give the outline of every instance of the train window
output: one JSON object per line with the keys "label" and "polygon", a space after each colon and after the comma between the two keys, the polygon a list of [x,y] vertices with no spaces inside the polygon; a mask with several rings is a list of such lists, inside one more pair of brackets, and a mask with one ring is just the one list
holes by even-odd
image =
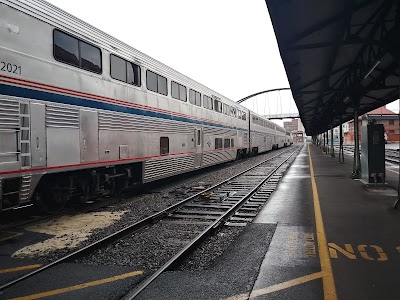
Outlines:
{"label": "train window", "polygon": [[222,146],[222,138],[215,138],[215,149],[220,149],[224,148]]}
{"label": "train window", "polygon": [[157,74],[154,73],[148,70],[147,71],[146,81],[147,89],[154,92],[158,92],[157,85]]}
{"label": "train window", "polygon": [[189,92],[189,103],[194,104],[195,104],[195,94],[196,92],[194,90],[190,89]]}
{"label": "train window", "polygon": [[201,130],[197,130],[197,145],[200,146],[201,144]]}
{"label": "train window", "polygon": [[111,54],[110,59],[111,77],[118,80],[126,82],[127,80],[126,64],[125,60],[122,59],[114,55],[112,55]]}
{"label": "train window", "polygon": [[179,87],[177,83],[172,81],[171,84],[171,96],[176,99],[179,99]]}
{"label": "train window", "polygon": [[160,137],[160,155],[164,155],[169,154],[169,138],[167,137]]}
{"label": "train window", "polygon": [[224,148],[230,148],[230,139],[224,139]]}
{"label": "train window", "polygon": [[146,85],[148,90],[165,95],[167,95],[167,79],[164,77],[153,72],[149,70],[147,70],[146,75]]}
{"label": "train window", "polygon": [[87,70],[93,72],[100,74],[102,72],[101,53],[100,49],[83,41],[69,35],[58,30],[53,30],[53,46],[54,56],[56,60]]}
{"label": "train window", "polygon": [[214,110],[218,112],[222,113],[222,103],[218,100],[215,99],[214,102]]}
{"label": "train window", "polygon": [[179,85],[179,93],[180,99],[181,101],[185,101],[186,103],[187,99],[187,90],[185,86],[181,85]]}
{"label": "train window", "polygon": [[167,79],[165,77],[158,75],[157,81],[158,83],[158,93],[165,95],[167,95]]}
{"label": "train window", "polygon": [[201,106],[201,94],[198,92],[194,90],[190,89],[189,92],[189,102],[197,106]]}
{"label": "train window", "polygon": [[237,116],[236,113],[236,108],[232,107],[231,108],[231,115],[232,117],[236,117]]}
{"label": "train window", "polygon": [[224,103],[222,103],[222,113],[228,115],[228,105],[227,105]]}
{"label": "train window", "polygon": [[200,106],[201,106],[201,94],[198,92],[195,93],[196,97],[196,101],[195,105]]}
{"label": "train window", "polygon": [[127,83],[130,84],[138,86],[142,85],[141,84],[140,67],[137,65],[133,63],[126,61],[127,65]]}
{"label": "train window", "polygon": [[132,63],[112,54],[110,56],[110,67],[111,71],[110,73],[112,78],[128,83],[134,85],[140,86],[140,67],[137,65]]}
{"label": "train window", "polygon": [[234,147],[234,139],[231,139],[231,147]]}
{"label": "train window", "polygon": [[63,33],[55,29],[53,35],[54,41],[54,57],[58,60],[63,62],[69,64],[76,66],[79,66],[79,40],[69,35]]}
{"label": "train window", "polygon": [[187,96],[186,87],[173,81],[171,81],[171,96],[176,99],[183,101],[187,101]]}
{"label": "train window", "polygon": [[246,122],[246,112],[242,112],[242,120],[245,120]]}
{"label": "train window", "polygon": [[81,67],[84,69],[97,73],[101,73],[101,52],[99,48],[95,47],[84,42],[80,41],[80,59]]}
{"label": "train window", "polygon": [[208,109],[213,110],[213,105],[212,98],[208,96],[204,95],[203,96],[203,107]]}

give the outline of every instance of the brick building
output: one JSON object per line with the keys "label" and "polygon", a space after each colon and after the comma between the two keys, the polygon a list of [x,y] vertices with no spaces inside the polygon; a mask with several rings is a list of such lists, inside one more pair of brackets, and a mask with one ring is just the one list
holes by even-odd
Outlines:
{"label": "brick building", "polygon": [[300,119],[292,119],[291,121],[287,121],[283,122],[283,126],[286,130],[291,132],[293,131],[297,131],[301,128],[299,128],[299,123]]}
{"label": "brick building", "polygon": [[[398,114],[397,114],[383,106],[359,117],[359,141],[361,138],[361,127],[363,123],[367,123],[375,119],[377,124],[384,124],[385,134],[388,142],[399,142],[400,138],[400,129],[399,118]],[[344,143],[354,143],[354,120],[348,122],[348,130],[344,130]]]}
{"label": "brick building", "polygon": [[291,134],[292,132],[293,143],[303,143],[304,141],[304,132],[302,131],[292,131]]}

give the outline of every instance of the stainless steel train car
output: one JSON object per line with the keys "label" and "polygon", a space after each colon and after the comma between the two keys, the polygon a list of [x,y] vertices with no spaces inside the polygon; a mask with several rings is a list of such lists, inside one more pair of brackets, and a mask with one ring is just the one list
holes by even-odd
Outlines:
{"label": "stainless steel train car", "polygon": [[263,152],[289,144],[285,130],[221,95],[50,4],[44,1],[2,0],[0,6],[0,211],[20,206],[31,201],[45,210],[56,211],[72,198],[84,201],[96,196],[114,192],[128,185],[148,182],[235,159],[248,153]]}

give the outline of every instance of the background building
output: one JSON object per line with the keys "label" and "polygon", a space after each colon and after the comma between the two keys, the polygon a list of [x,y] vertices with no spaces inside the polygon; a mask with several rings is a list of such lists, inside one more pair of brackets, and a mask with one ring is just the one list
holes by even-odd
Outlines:
{"label": "background building", "polygon": [[[359,141],[361,138],[361,127],[363,123],[367,123],[370,121],[375,120],[377,124],[384,124],[385,135],[388,142],[399,142],[400,138],[400,129],[399,118],[398,114],[397,114],[383,106],[359,117]],[[354,143],[354,120],[351,121],[347,122],[348,126],[344,127],[344,139],[345,143]]]}

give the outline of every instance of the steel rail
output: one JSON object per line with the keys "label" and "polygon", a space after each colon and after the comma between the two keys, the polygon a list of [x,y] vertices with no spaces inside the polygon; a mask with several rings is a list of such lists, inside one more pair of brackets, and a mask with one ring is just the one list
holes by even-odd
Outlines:
{"label": "steel rail", "polygon": [[[400,162],[398,156],[394,155],[388,155],[387,152],[392,152],[396,153],[396,150],[386,150],[385,148],[385,161],[391,162],[392,163],[399,164]],[[344,146],[344,150],[352,154],[354,154],[354,149],[350,146]],[[338,146],[334,146],[335,150],[336,149],[340,148]],[[361,151],[360,149],[360,153],[361,155]]]}
{"label": "steel rail", "polygon": [[4,290],[15,284],[44,271],[56,265],[82,256],[95,250],[103,247],[138,231],[151,224],[152,224],[166,216],[168,216],[171,212],[204,193],[214,189],[222,185],[267,162],[287,152],[289,152],[284,150],[273,156],[221,182],[187,198],[167,208],[126,227],[99,240],[93,243],[75,251],[67,255],[24,275],[0,286],[0,291]]}
{"label": "steel rail", "polygon": [[249,192],[239,201],[216,220],[197,236],[187,245],[179,252],[173,257],[154,273],[146,279],[135,289],[126,295],[122,300],[132,300],[138,295],[147,287],[159,276],[165,271],[170,269],[184,259],[196,246],[207,238],[214,231],[221,226],[250,198],[269,180],[271,176],[275,174],[278,169],[298,151],[298,148],[294,151],[276,167],[256,186]]}

